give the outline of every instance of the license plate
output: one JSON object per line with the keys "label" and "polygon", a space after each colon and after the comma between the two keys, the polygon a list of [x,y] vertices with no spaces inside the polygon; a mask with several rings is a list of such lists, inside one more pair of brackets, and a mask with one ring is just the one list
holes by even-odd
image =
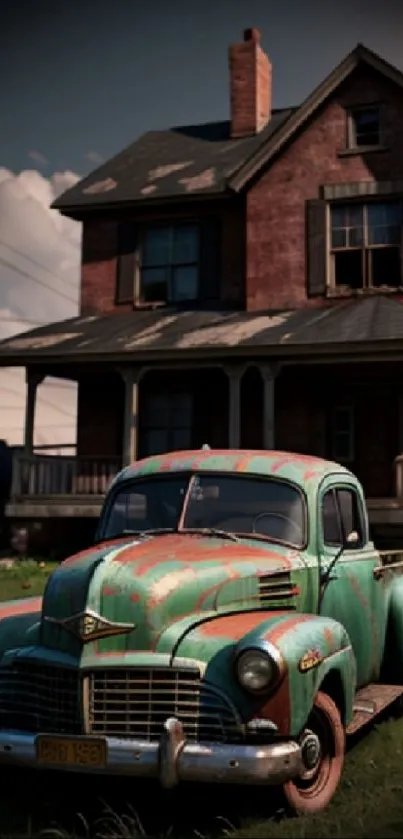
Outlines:
{"label": "license plate", "polygon": [[83,766],[91,768],[102,768],[106,766],[107,750],[106,742],[103,740],[98,740],[90,738],[76,738],[50,737],[42,735],[37,737],[36,742],[36,750],[38,763],[51,766],[69,767],[78,767]]}

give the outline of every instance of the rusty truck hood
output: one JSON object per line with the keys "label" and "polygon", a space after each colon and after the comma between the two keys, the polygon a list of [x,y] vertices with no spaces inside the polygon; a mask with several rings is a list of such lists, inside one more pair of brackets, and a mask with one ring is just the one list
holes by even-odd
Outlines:
{"label": "rusty truck hood", "polygon": [[[180,639],[180,626],[186,618],[190,622],[240,610],[272,609],[279,610],[300,608],[304,593],[305,561],[297,552],[265,542],[246,540],[235,542],[222,538],[176,532],[139,540],[132,539],[100,545],[69,558],[55,571],[49,581],[42,603],[41,642],[44,646],[79,655],[82,648],[91,645],[93,654],[118,654],[130,651],[158,651],[159,642],[168,629],[172,648]],[[80,639],[73,618],[84,613],[101,616],[102,620],[97,629],[91,618],[87,624],[88,636]]]}

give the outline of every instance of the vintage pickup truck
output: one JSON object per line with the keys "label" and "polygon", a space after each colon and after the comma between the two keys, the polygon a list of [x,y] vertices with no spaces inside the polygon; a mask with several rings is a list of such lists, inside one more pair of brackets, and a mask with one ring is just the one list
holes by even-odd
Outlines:
{"label": "vintage pickup truck", "polygon": [[168,789],[183,781],[281,786],[290,810],[302,813],[323,809],[335,793],[343,768],[346,737],[403,695],[403,560],[380,554],[369,539],[367,512],[362,488],[354,475],[340,465],[317,458],[281,452],[204,449],[145,458],[124,469],[112,483],[105,499],[95,546],[64,561],[50,577],[43,597],[0,605],[0,763],[157,779]]}

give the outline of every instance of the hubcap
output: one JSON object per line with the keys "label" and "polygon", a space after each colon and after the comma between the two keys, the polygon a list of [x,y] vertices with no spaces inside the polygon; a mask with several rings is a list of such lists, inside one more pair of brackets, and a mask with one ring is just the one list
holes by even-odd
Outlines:
{"label": "hubcap", "polygon": [[316,769],[321,757],[321,747],[319,737],[311,731],[306,731],[301,744],[301,750],[303,762],[306,769],[307,773],[312,773]]}

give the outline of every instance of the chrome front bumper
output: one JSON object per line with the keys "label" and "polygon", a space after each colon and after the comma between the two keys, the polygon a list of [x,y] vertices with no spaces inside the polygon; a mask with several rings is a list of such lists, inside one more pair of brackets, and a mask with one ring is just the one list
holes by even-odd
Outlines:
{"label": "chrome front bumper", "polygon": [[0,732],[0,764],[40,769],[60,768],[64,771],[84,772],[93,774],[124,775],[141,778],[158,779],[166,789],[173,788],[181,781],[254,785],[279,785],[299,775],[304,770],[300,746],[293,741],[260,745],[250,745],[185,742],[182,724],[174,717],[165,722],[163,733],[159,742],[152,742],[106,738],[107,750],[106,765],[102,769],[78,765],[59,767],[38,764],[36,753],[36,735],[26,733]]}

